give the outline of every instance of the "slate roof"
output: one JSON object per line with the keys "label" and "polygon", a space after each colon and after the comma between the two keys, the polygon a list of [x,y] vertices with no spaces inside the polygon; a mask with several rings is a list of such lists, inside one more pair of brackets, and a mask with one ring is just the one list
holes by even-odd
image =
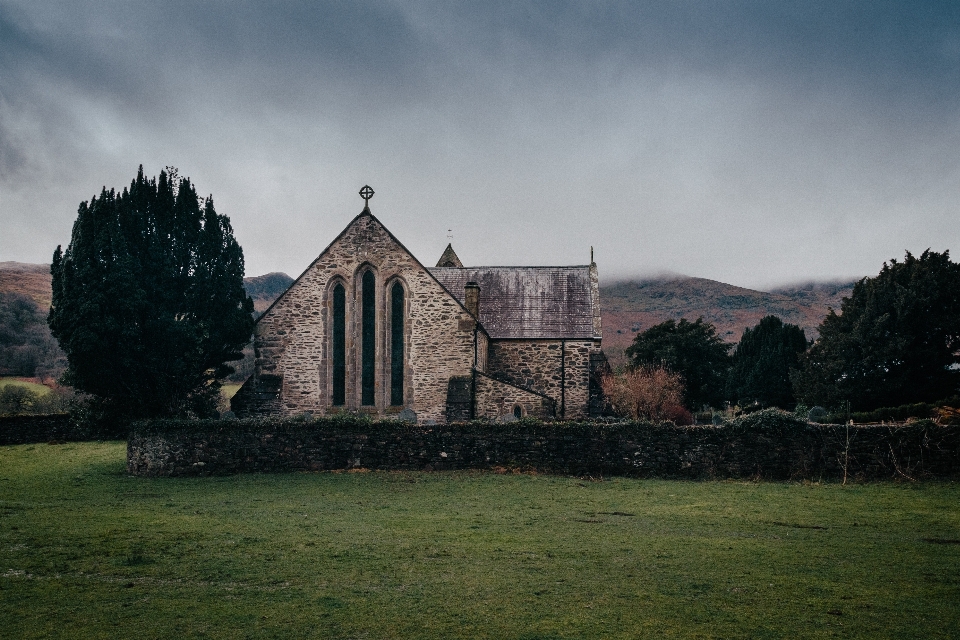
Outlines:
{"label": "slate roof", "polygon": [[480,285],[480,322],[492,339],[550,338],[559,339],[594,339],[594,307],[589,266],[568,266],[564,267],[505,267],[429,268],[430,273],[453,295],[463,304],[465,286],[470,280]]}

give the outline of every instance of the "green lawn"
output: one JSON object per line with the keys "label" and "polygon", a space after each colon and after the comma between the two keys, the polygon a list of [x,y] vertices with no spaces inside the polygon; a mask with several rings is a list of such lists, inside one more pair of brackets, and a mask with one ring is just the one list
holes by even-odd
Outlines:
{"label": "green lawn", "polygon": [[138,479],[125,476],[123,442],[0,447],[0,637],[529,638],[720,638],[853,637],[959,638],[960,632],[960,487],[957,483],[836,485],[608,480],[483,473],[372,473],[257,475],[195,479]]}

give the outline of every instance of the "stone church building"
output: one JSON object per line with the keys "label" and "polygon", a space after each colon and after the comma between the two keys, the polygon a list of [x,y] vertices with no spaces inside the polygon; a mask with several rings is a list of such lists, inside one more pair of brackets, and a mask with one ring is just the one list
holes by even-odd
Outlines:
{"label": "stone church building", "polygon": [[[607,366],[601,348],[601,322],[597,265],[557,267],[464,267],[449,244],[434,269],[421,264],[366,207],[257,321],[255,333],[255,371],[233,398],[232,407],[238,416],[311,414],[326,415],[341,411],[370,413],[372,417],[394,417],[432,424],[481,418],[506,420],[525,416],[578,420],[600,412],[598,372]],[[361,193],[367,200],[373,192],[367,187]]]}

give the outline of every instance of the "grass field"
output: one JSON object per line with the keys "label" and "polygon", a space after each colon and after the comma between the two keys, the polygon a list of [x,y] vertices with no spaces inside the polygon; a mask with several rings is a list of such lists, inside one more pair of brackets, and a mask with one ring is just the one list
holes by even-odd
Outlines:
{"label": "grass field", "polygon": [[43,396],[51,392],[51,388],[45,385],[9,377],[0,377],[0,390],[9,385],[22,386],[36,393],[40,396]]}
{"label": "grass field", "polygon": [[123,442],[0,447],[0,637],[418,638],[790,638],[960,638],[960,487],[957,483],[836,485],[608,480],[484,473],[371,473],[259,475],[193,479],[144,479],[125,476]]}
{"label": "grass field", "polygon": [[240,388],[243,384],[235,383],[224,383],[221,388],[222,395],[229,400]]}

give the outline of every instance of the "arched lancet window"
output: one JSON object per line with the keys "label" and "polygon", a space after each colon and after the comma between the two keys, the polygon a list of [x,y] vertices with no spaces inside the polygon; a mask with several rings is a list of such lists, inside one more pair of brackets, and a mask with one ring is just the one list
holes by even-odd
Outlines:
{"label": "arched lancet window", "polygon": [[333,405],[340,406],[345,404],[346,359],[345,336],[345,315],[346,299],[344,286],[338,282],[333,290],[332,356],[333,362]]}
{"label": "arched lancet window", "polygon": [[375,347],[376,325],[375,296],[375,277],[372,271],[368,270],[362,275],[361,292],[361,309],[362,321],[361,344],[361,405],[375,405]]}
{"label": "arched lancet window", "polygon": [[391,306],[391,406],[403,406],[404,384],[404,310],[404,290],[400,282],[395,282],[390,290]]}
{"label": "arched lancet window", "polygon": [[519,419],[523,417],[523,414],[522,409],[520,405],[515,405],[513,410],[513,414],[515,418]]}

